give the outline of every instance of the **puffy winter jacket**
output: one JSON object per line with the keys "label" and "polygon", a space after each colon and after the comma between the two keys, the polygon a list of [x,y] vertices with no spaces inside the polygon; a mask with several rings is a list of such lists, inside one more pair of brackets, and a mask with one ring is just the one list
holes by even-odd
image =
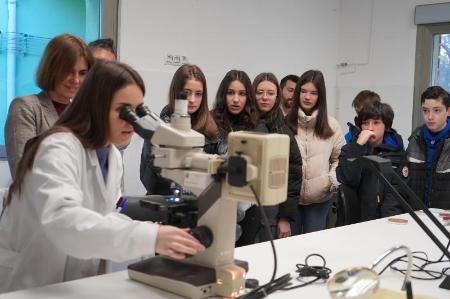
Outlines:
{"label": "puffy winter jacket", "polygon": [[323,202],[329,198],[330,192],[336,191],[338,184],[335,171],[338,164],[338,159],[341,149],[344,144],[344,139],[338,122],[332,117],[328,117],[329,124],[334,133],[332,136],[326,139],[321,139],[315,136],[314,132],[318,111],[314,111],[311,115],[307,115],[299,108],[299,119],[298,131],[295,137],[300,150],[303,162],[303,176],[302,185],[299,203],[304,205]]}
{"label": "puffy winter jacket", "polygon": [[[359,200],[357,206],[351,208],[360,210],[360,221],[366,221],[399,214],[404,212],[392,193],[383,184],[375,173],[368,169],[364,169],[347,160],[350,158],[356,158],[368,155],[376,155],[390,160],[395,170],[398,171],[405,157],[405,152],[403,148],[403,141],[400,135],[390,129],[385,134],[384,142],[379,146],[375,148],[371,148],[367,145],[361,145],[356,142],[359,134],[354,136],[351,142],[343,147],[339,159],[339,164],[336,170],[337,178],[340,183],[346,185],[355,191]],[[391,178],[388,178],[394,186],[397,186]]]}
{"label": "puffy winter jacket", "polygon": [[[431,174],[428,188],[429,192],[428,197],[428,206],[432,208],[450,209],[450,136],[448,138],[439,143],[435,155],[432,166]],[[407,151],[407,162],[405,167],[402,172],[407,179],[409,185],[420,199],[424,199],[426,171],[426,145],[423,136],[423,129],[416,130],[415,134],[411,136]],[[417,209],[420,207],[409,201]]]}

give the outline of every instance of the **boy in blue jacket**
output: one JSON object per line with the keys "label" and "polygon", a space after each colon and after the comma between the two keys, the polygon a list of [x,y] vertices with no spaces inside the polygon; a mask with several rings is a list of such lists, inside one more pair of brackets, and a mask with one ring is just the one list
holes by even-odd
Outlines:
{"label": "boy in blue jacket", "polygon": [[403,176],[406,177],[409,185],[420,199],[429,207],[433,208],[450,209],[450,131],[450,123],[447,118],[450,112],[450,100],[448,92],[439,86],[431,86],[422,93],[421,102],[424,125],[418,128],[411,137],[407,150],[407,161],[405,166],[402,171]]}
{"label": "boy in blue jacket", "polygon": [[[352,102],[352,106],[354,109],[356,113],[356,115],[358,115],[360,111],[361,111],[365,104],[369,103],[380,102],[380,98],[378,94],[372,91],[368,90],[361,90],[356,96]],[[355,125],[349,122],[347,124],[348,128],[348,132],[345,134],[345,138],[347,145],[352,140],[353,136],[357,135],[359,133],[360,129],[356,124],[357,124],[357,116],[355,116],[354,121]]]}
{"label": "boy in blue jacket", "polygon": [[[366,103],[358,115],[357,120],[357,124],[361,131],[354,135],[351,141],[342,148],[339,160],[339,164],[336,170],[337,178],[340,183],[348,186],[354,191],[358,199],[356,206],[352,207],[354,210],[359,210],[359,218],[355,222],[371,220],[403,213],[403,211],[391,192],[380,182],[377,175],[371,170],[362,168],[348,161],[349,158],[356,158],[368,155],[377,155],[390,160],[394,169],[399,169],[404,159],[404,154],[403,141],[400,135],[395,131],[391,129],[394,117],[394,113],[392,109],[388,104],[376,101],[371,103]],[[391,178],[388,179],[392,182]]]}

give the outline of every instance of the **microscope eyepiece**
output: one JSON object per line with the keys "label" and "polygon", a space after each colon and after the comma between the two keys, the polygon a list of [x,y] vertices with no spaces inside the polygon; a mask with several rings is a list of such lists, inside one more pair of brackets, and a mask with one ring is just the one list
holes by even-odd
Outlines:
{"label": "microscope eyepiece", "polygon": [[150,115],[151,113],[150,109],[146,106],[142,104],[143,105],[139,105],[136,109],[136,113],[139,117],[143,117],[147,115]]}
{"label": "microscope eyepiece", "polygon": [[145,106],[141,105],[136,108],[136,114],[132,109],[130,105],[124,105],[120,110],[119,114],[119,118],[126,121],[133,126],[134,131],[140,136],[145,139],[151,139],[155,131],[159,127],[161,120]]}
{"label": "microscope eyepiece", "polygon": [[131,106],[129,105],[124,105],[121,109],[119,113],[119,118],[124,120],[131,124],[137,121],[138,119],[137,115],[133,112]]}

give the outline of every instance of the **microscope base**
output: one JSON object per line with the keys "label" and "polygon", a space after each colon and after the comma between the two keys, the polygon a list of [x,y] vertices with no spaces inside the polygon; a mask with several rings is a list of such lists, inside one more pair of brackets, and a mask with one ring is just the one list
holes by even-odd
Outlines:
{"label": "microscope base", "polygon": [[245,274],[248,269],[247,262],[239,261],[235,261],[236,264],[231,264],[219,267],[217,269],[170,259],[161,256],[157,256],[128,266],[128,273],[130,278],[161,289],[189,298],[202,298],[214,296],[234,297],[238,297],[245,288]]}

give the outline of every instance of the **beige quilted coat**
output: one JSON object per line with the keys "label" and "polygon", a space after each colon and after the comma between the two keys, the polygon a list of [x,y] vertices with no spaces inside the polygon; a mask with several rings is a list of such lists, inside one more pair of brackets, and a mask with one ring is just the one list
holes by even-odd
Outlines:
{"label": "beige quilted coat", "polygon": [[337,190],[338,183],[336,177],[336,168],[338,164],[338,158],[340,154],[341,148],[344,144],[344,140],[340,126],[335,118],[328,116],[329,125],[334,132],[333,136],[325,140],[318,138],[314,135],[314,127],[316,123],[317,114],[317,110],[308,116],[299,108],[298,131],[296,136],[296,140],[300,149],[303,161],[303,177],[301,190],[299,204],[306,205],[313,203],[319,203],[328,200],[331,193]]}

